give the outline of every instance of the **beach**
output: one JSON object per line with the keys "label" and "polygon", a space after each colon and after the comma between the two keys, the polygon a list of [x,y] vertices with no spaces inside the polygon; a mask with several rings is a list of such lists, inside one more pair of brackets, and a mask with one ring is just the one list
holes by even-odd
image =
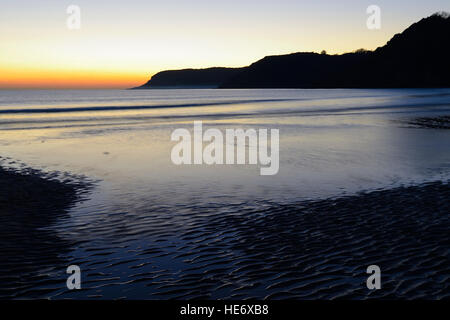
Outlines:
{"label": "beach", "polygon": [[[450,91],[446,89],[353,90],[198,90],[69,91],[11,91],[0,96],[0,238],[0,299],[195,299],[286,299],[449,299],[449,231],[450,160],[448,120]],[[175,165],[171,160],[171,133],[178,128],[191,130],[196,120],[203,120],[204,129],[278,129],[280,134],[279,173],[261,177],[258,165]],[[68,290],[66,269],[72,264],[81,268],[81,290]],[[370,264],[381,268],[381,290],[369,290],[366,285]]]}
{"label": "beach", "polygon": [[[136,283],[146,284],[149,294],[145,298],[260,299],[362,299],[374,297],[388,299],[441,299],[450,297],[449,276],[450,262],[448,252],[450,245],[449,231],[450,226],[449,211],[450,184],[441,181],[418,186],[377,191],[341,198],[302,202],[283,206],[267,206],[242,212],[239,207],[225,215],[210,213],[207,218],[191,213],[189,226],[177,235],[184,245],[176,250],[167,251],[157,245],[146,249],[127,262],[133,262],[132,272],[124,286],[131,287]],[[47,228],[65,215],[79,195],[77,189],[87,187],[81,184],[74,185],[45,179],[36,172],[26,174],[0,170],[1,193],[0,197],[2,256],[8,258],[1,261],[1,298],[48,297],[65,297],[65,293],[53,287],[61,279],[66,261],[60,258],[61,253],[71,250],[77,243],[61,239]],[[85,277],[90,280],[81,291],[88,296],[103,282],[114,284],[112,274],[97,272],[95,266],[90,266]],[[370,291],[365,288],[366,266],[378,264],[383,272],[383,291]],[[165,269],[142,272],[149,261],[163,258],[172,261],[182,261],[186,269],[181,273],[172,273]],[[164,243],[171,236],[162,227],[152,230],[156,243]],[[91,257],[85,257],[87,263]]]}
{"label": "beach", "polygon": [[[64,264],[60,257],[69,250],[68,243],[45,228],[51,227],[58,219],[68,215],[70,209],[82,196],[84,192],[88,190],[88,183],[67,179],[63,182],[50,177],[37,170],[26,168],[19,170],[4,169],[0,167],[0,238],[2,259],[0,261],[0,297],[4,299],[13,297],[24,290],[31,296],[44,297],[46,290],[41,291],[36,288],[39,284],[54,281],[51,277],[52,271],[59,273]],[[0,163],[5,160],[0,158]]]}

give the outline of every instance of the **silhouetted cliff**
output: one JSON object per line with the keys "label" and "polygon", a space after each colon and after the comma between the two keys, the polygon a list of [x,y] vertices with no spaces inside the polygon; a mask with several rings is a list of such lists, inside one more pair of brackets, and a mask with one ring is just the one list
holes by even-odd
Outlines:
{"label": "silhouetted cliff", "polygon": [[311,53],[298,53],[287,55],[266,57],[250,66],[221,85],[220,88],[350,88],[373,87],[450,87],[450,18],[448,14],[440,13],[424,19],[412,25],[402,33],[396,35],[384,46],[372,51],[360,50],[356,52],[340,55],[331,55]]}
{"label": "silhouetted cliff", "polygon": [[296,53],[292,54],[266,57],[245,68],[224,68],[192,69],[164,71],[157,74],[148,82],[139,88],[182,87],[256,88],[356,88],[409,87],[450,87],[450,17],[448,13],[438,13],[413,24],[403,32],[394,36],[385,46],[378,48],[374,51],[358,50],[356,52],[339,55],[332,55],[313,53]]}
{"label": "silhouetted cliff", "polygon": [[156,74],[144,85],[134,89],[163,88],[171,87],[192,88],[216,88],[221,84],[242,70],[241,68],[208,68],[206,69],[191,69],[175,70],[163,71]]}

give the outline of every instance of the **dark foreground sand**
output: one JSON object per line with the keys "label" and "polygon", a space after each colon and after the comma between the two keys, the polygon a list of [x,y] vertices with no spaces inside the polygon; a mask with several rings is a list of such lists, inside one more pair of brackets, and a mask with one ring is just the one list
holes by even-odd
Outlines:
{"label": "dark foreground sand", "polygon": [[[156,243],[155,251],[148,247],[134,267],[135,273],[129,276],[132,280],[124,282],[120,285],[131,293],[140,285],[146,285],[141,298],[210,298],[329,299],[336,298],[361,299],[370,297],[407,299],[420,298],[450,298],[450,219],[450,187],[448,183],[437,182],[418,186],[377,191],[343,198],[304,202],[290,205],[273,205],[262,208],[238,208],[235,214],[223,214],[210,216],[192,215],[190,224],[175,234],[184,245],[173,252]],[[79,197],[80,185],[47,180],[37,172],[22,173],[0,170],[0,298],[50,297],[53,290],[45,289],[61,279],[55,279],[68,264],[63,257],[78,244],[62,240],[47,227],[65,215]],[[167,261],[183,260],[183,270],[174,274],[161,269],[145,273],[141,270],[145,264],[164,256]],[[371,291],[366,288],[366,267],[373,264],[380,266],[382,273],[382,290]],[[153,232],[154,237],[167,238],[167,229]],[[107,272],[95,269],[96,263],[92,263],[92,273]],[[94,283],[85,283],[85,290]],[[122,291],[112,285],[110,290]],[[83,297],[84,290],[76,297]]]}
{"label": "dark foreground sand", "polygon": [[89,187],[88,184],[73,180],[64,182],[46,177],[40,171],[29,169],[17,171],[10,169],[6,170],[0,167],[0,279],[0,298],[12,297],[21,289],[27,288],[31,297],[35,283],[49,281],[50,270],[64,270],[65,265],[60,257],[69,250],[69,246],[51,231],[45,229],[53,224],[60,218],[66,215],[69,210]]}
{"label": "dark foreground sand", "polygon": [[439,117],[425,117],[417,118],[409,122],[411,125],[419,127],[437,129],[450,129],[450,116],[441,116]]}

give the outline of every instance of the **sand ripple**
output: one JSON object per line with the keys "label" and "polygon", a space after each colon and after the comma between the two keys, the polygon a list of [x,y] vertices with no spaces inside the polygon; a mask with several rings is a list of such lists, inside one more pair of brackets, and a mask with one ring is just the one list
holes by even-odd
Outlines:
{"label": "sand ripple", "polygon": [[[107,220],[99,219],[88,224],[66,225],[65,232],[49,227],[54,223],[48,219],[70,220],[66,212],[73,200],[73,190],[58,199],[72,199],[61,203],[55,199],[51,204],[54,208],[43,207],[38,220],[29,220],[29,216],[38,212],[31,208],[24,220],[14,208],[9,198],[0,198],[1,228],[0,298],[44,297],[71,298],[189,299],[195,298],[218,299],[224,298],[239,299],[257,298],[278,299],[354,299],[377,298],[393,299],[432,298],[450,298],[449,211],[450,185],[438,182],[419,186],[376,191],[355,196],[283,205],[272,203],[219,205],[215,203],[174,207],[153,205],[142,207],[115,208],[107,213]],[[65,287],[65,266],[75,263],[81,266],[83,273],[82,291],[68,291]],[[382,273],[382,290],[371,291],[366,288],[366,267],[373,264],[380,266]]]}

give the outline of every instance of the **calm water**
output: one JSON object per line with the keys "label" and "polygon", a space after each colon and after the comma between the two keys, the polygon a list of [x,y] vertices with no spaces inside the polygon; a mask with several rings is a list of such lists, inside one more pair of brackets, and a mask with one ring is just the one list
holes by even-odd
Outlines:
{"label": "calm water", "polygon": [[[188,232],[192,224],[201,229],[203,219],[219,214],[238,215],[247,209],[290,204],[303,200],[337,197],[365,190],[383,189],[438,180],[448,181],[450,172],[450,130],[417,128],[408,123],[419,117],[436,117],[450,114],[450,89],[357,90],[153,90],[131,91],[112,90],[58,91],[0,91],[0,155],[49,172],[66,172],[83,175],[96,183],[88,198],[71,209],[69,216],[48,227],[61,239],[72,243],[61,259],[81,266],[89,275],[83,291],[68,293],[58,281],[35,284],[44,291],[31,293],[24,288],[18,296],[133,298],[159,298],[197,295],[174,290],[163,295],[164,284],[172,285],[197,267],[186,243],[179,235]],[[247,165],[219,166],[174,166],[169,157],[174,143],[170,141],[171,132],[177,128],[193,129],[193,120],[202,120],[205,128],[256,128],[275,128],[280,130],[280,170],[276,176],[259,176],[259,167]],[[229,235],[202,234],[199,240],[207,243],[218,241]],[[64,279],[65,273],[50,267],[41,272],[58,279]],[[262,292],[249,290],[257,296],[265,296]],[[200,266],[209,270],[204,259]],[[6,161],[6,165],[15,166],[19,164]],[[230,268],[226,262],[219,268]]]}

